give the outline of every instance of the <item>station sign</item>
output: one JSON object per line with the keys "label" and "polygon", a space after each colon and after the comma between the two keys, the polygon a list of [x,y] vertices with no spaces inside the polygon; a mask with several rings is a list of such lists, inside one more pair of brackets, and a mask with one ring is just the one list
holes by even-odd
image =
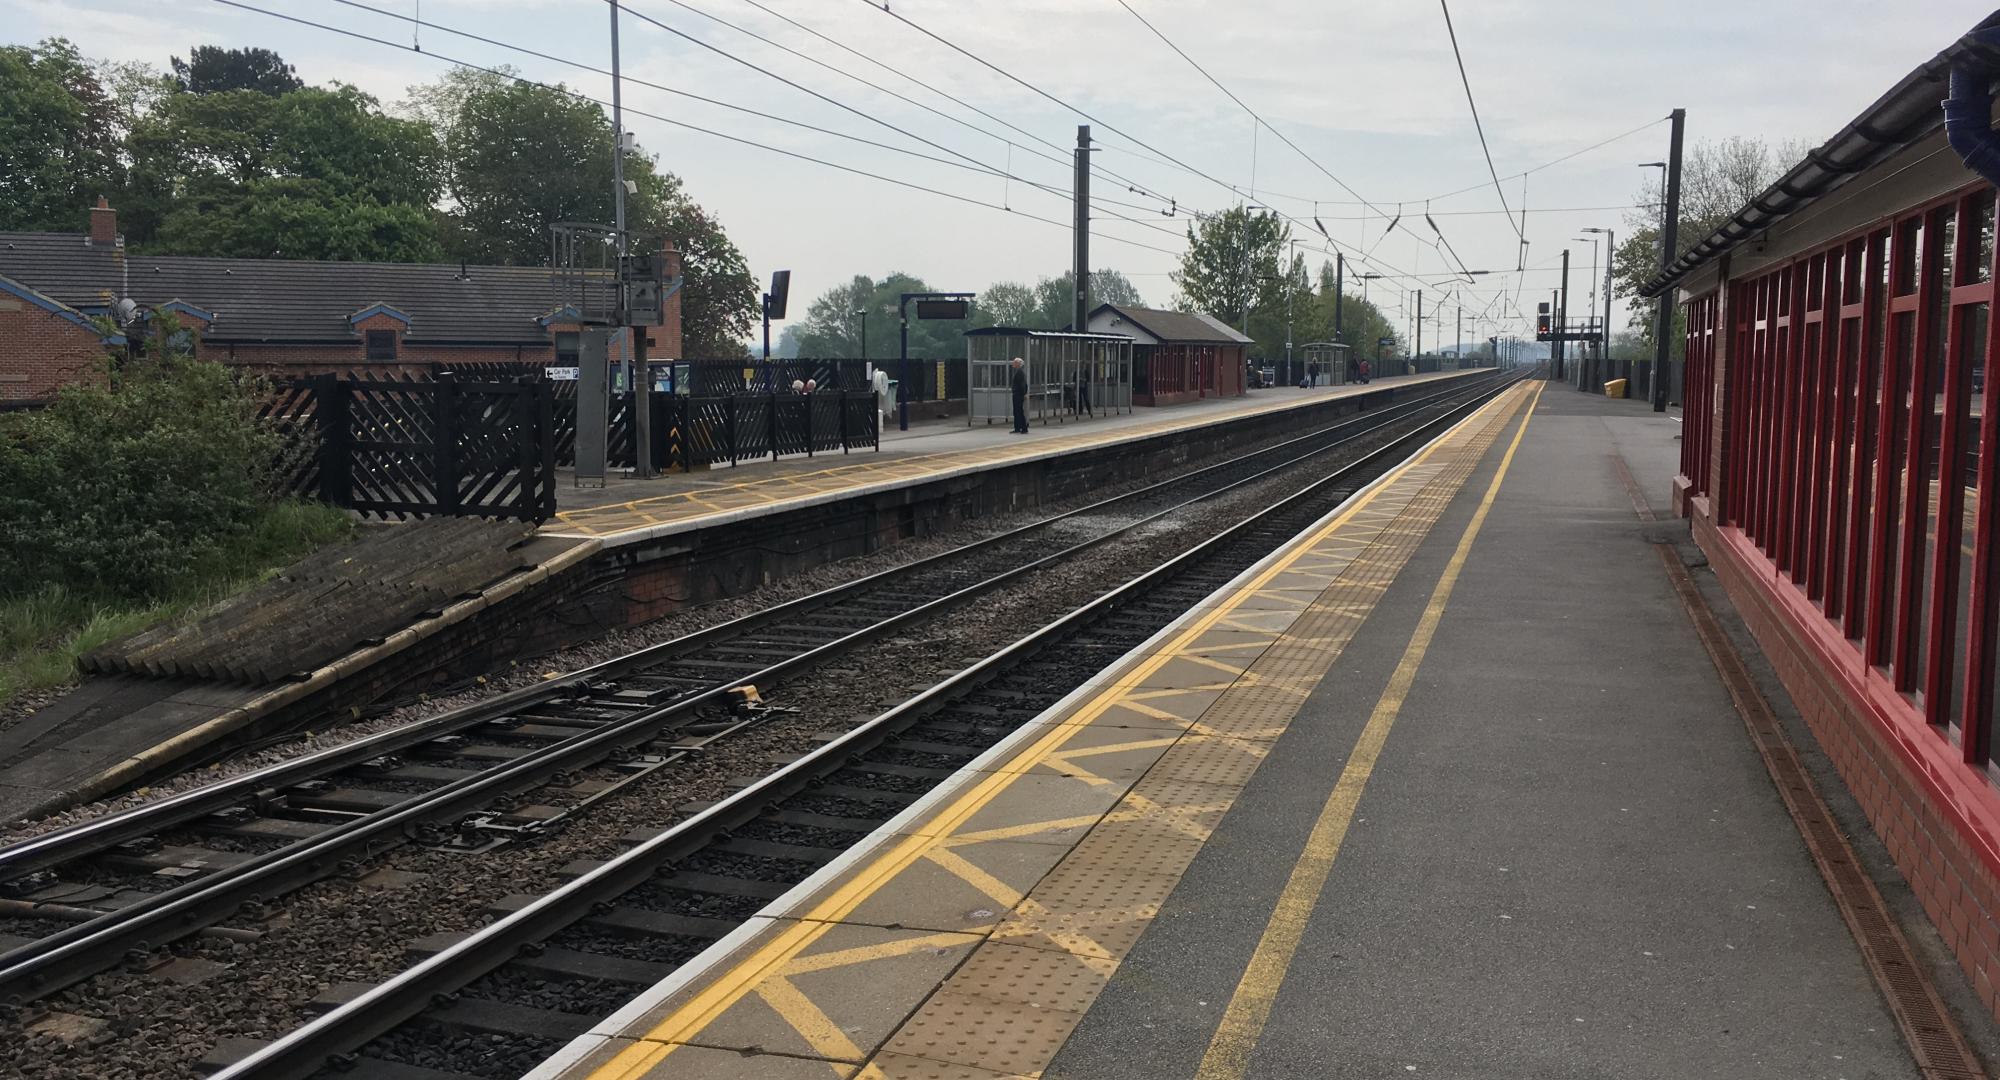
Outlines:
{"label": "station sign", "polygon": [[579,366],[551,366],[544,369],[545,376],[552,381],[576,381],[579,377]]}

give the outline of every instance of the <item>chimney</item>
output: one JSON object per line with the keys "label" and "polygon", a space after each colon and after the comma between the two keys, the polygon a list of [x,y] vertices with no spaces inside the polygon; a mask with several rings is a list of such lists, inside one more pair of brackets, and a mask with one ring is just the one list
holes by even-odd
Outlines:
{"label": "chimney", "polygon": [[118,238],[117,229],[117,214],[104,197],[100,196],[95,207],[90,210],[89,243],[93,246],[115,246]]}
{"label": "chimney", "polygon": [[[650,355],[685,360],[682,321],[682,292],[676,291],[673,295],[664,300],[661,323],[649,333]],[[662,238],[661,254],[664,275],[669,282],[683,275],[682,256],[670,238]]]}

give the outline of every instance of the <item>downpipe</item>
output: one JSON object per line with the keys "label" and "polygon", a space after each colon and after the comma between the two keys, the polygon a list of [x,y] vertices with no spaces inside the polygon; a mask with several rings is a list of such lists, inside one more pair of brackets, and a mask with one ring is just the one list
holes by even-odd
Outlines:
{"label": "downpipe", "polygon": [[2000,27],[1990,27],[1968,33],[1961,43],[1969,47],[1965,55],[1953,64],[1949,79],[1949,94],[1943,103],[1946,136],[1950,145],[1966,165],[1990,183],[2000,187],[2000,133],[1992,128],[1992,95],[1990,87],[1996,72],[1995,53],[2000,50]]}

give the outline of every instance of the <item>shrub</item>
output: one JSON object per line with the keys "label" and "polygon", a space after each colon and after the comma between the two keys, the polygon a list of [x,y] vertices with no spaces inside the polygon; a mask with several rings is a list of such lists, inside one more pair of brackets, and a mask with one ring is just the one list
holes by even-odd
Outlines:
{"label": "shrub", "polygon": [[0,595],[16,595],[50,586],[112,600],[143,603],[184,595],[208,582],[243,574],[240,558],[272,499],[268,472],[279,451],[276,438],[257,423],[255,388],[239,384],[222,365],[168,355],[129,363],[99,384],[72,384],[44,411],[9,415],[0,429]]}

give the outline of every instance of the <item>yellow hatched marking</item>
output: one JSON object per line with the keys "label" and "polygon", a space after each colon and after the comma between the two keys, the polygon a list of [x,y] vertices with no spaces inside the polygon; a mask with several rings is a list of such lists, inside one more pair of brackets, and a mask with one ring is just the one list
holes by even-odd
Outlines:
{"label": "yellow hatched marking", "polygon": [[[593,1079],[639,1077],[752,992],[762,981],[788,974],[801,953],[905,869],[922,859],[1037,762],[1058,756],[1069,739],[1114,705],[1126,704],[1132,686],[1111,685],[1016,754],[1007,768],[987,774],[935,815],[933,829],[902,837],[735,965],[715,977],[625,1049],[590,1073]],[[1251,597],[1263,595],[1261,590],[1391,490],[1407,490],[1402,484],[1414,469],[1442,451],[1449,440],[1434,441],[1318,529],[1311,538],[1298,542],[1219,606],[1210,609],[1181,630],[1170,643],[1135,666],[1133,678],[1141,681],[1174,659]],[[1052,928],[1035,931],[1065,950],[1109,959],[1114,953],[1085,934]],[[1019,901],[1014,913],[1061,919],[1029,896]],[[1157,904],[1144,904],[1115,913],[1129,920],[1147,920],[1157,913]],[[1496,412],[1519,399],[1510,393],[1481,408],[1481,413]],[[1157,696],[1192,692],[1192,687],[1168,690],[1147,689]]]}

